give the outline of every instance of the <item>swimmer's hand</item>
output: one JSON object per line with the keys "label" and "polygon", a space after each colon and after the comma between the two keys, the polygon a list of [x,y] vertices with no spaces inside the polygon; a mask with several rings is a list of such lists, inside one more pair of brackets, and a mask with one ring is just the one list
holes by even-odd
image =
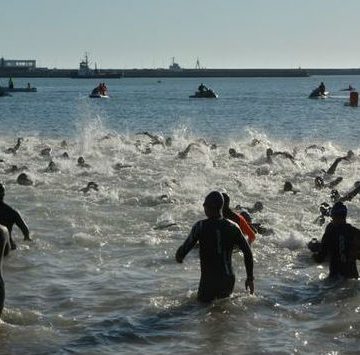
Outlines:
{"label": "swimmer's hand", "polygon": [[254,292],[254,284],[253,280],[247,279],[246,278],[245,285],[246,290],[248,289],[250,290],[250,294],[253,294]]}
{"label": "swimmer's hand", "polygon": [[177,251],[175,257],[175,258],[178,263],[182,263],[183,262],[183,258],[181,254],[181,246]]}

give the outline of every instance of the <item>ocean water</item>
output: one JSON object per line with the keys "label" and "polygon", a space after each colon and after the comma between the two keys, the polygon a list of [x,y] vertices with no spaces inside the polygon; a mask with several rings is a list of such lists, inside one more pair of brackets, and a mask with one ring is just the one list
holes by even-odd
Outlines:
{"label": "ocean water", "polygon": [[[31,83],[38,88],[38,93],[17,93],[0,99],[0,170],[0,179],[6,186],[5,201],[20,211],[30,228],[33,242],[24,242],[20,231],[15,226],[13,234],[19,248],[4,259],[3,269],[6,291],[6,301],[0,324],[0,354],[6,354],[140,354],[306,353],[329,354],[358,353],[360,343],[360,286],[358,280],[330,282],[326,279],[327,265],[315,265],[305,244],[313,237],[321,237],[325,227],[314,224],[321,202],[331,203],[329,189],[319,190],[314,189],[314,177],[350,148],[356,154],[353,162],[340,162],[335,175],[344,177],[338,188],[341,194],[348,191],[359,178],[360,165],[359,129],[360,109],[343,106],[350,94],[339,90],[350,85],[360,88],[360,77],[331,76],[303,78],[271,78],[201,79],[219,93],[218,100],[197,100],[188,98],[200,83],[198,79],[135,79],[106,80],[111,98],[99,100],[86,97],[98,81],[63,79],[32,79]],[[231,205],[251,206],[261,200],[265,209],[253,215],[254,221],[274,230],[270,235],[258,235],[253,247],[256,295],[250,296],[244,289],[245,272],[242,255],[234,253],[233,264],[237,279],[233,296],[204,306],[196,301],[197,284],[200,276],[198,250],[194,249],[181,265],[175,262],[174,255],[196,221],[203,218],[202,202],[206,194],[215,188],[230,194]],[[8,172],[11,165],[25,166],[34,186],[21,186],[16,183],[17,173]],[[265,159],[265,152],[268,147],[295,154],[295,163],[278,156],[270,166]],[[325,100],[308,100],[307,95],[323,80],[332,96]],[[350,223],[359,226],[359,196],[348,203]],[[149,137],[140,133],[146,131],[164,138],[172,137],[172,146],[152,145]],[[24,138],[16,155],[4,153],[7,148],[14,146],[18,137]],[[300,191],[296,194],[281,192],[287,179]],[[228,152],[231,147],[245,155],[244,159],[230,159]],[[178,153],[195,141],[186,159],[178,159]],[[45,170],[51,159],[57,164],[59,171],[50,173]],[[90,181],[96,182],[100,190],[81,191]],[[90,167],[81,169],[77,164],[78,156],[83,156]],[[26,86],[27,79],[15,79],[15,86]],[[40,151],[48,146],[52,156],[41,156]],[[325,149],[304,149],[314,143]],[[249,145],[254,138],[261,142],[255,146]],[[60,157],[66,150],[70,159]],[[68,147],[60,146],[65,139]]]}

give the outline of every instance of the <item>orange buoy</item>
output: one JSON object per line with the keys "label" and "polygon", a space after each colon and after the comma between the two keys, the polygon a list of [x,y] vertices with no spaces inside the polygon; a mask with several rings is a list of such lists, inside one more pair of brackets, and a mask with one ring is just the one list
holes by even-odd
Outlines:
{"label": "orange buoy", "polygon": [[358,102],[359,96],[358,92],[354,91],[350,92],[350,106],[355,107],[359,106],[358,105]]}

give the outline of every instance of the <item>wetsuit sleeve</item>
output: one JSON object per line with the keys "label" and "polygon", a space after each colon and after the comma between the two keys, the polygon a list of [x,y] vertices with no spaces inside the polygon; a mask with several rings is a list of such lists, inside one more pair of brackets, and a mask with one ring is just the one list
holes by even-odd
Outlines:
{"label": "wetsuit sleeve", "polygon": [[253,230],[249,225],[243,216],[239,216],[240,226],[242,232],[248,236],[250,244],[251,243],[255,240],[256,237],[255,234]]}
{"label": "wetsuit sleeve", "polygon": [[15,223],[19,228],[22,232],[24,236],[24,240],[30,239],[29,238],[29,229],[25,222],[23,220],[20,214],[16,211],[14,211],[14,221]]}
{"label": "wetsuit sleeve", "polygon": [[326,258],[328,254],[329,250],[329,245],[331,238],[331,225],[327,225],[326,229],[321,241],[320,252],[313,255],[314,259],[317,263],[322,263]]}
{"label": "wetsuit sleeve", "polygon": [[201,225],[202,221],[198,222],[193,226],[191,231],[189,235],[185,241],[178,249],[176,253],[176,261],[180,263],[182,262],[185,257],[196,244],[198,242],[200,233]]}
{"label": "wetsuit sleeve", "polygon": [[239,228],[234,228],[234,232],[236,240],[236,244],[238,245],[244,256],[244,261],[246,270],[247,278],[250,281],[254,280],[253,279],[253,257],[251,249],[248,243]]}

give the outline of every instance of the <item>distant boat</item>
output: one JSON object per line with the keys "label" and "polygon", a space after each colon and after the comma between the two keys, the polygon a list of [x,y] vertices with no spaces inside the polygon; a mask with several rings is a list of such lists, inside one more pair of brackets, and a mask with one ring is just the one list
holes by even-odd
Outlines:
{"label": "distant boat", "polygon": [[317,88],[313,90],[309,96],[310,99],[324,99],[329,97],[329,92],[326,91],[322,93],[319,90],[319,88]]}
{"label": "distant boat", "polygon": [[196,91],[194,95],[189,96],[189,98],[218,98],[218,94],[213,91],[212,89],[208,88],[207,88],[202,91]]}
{"label": "distant boat", "polygon": [[89,64],[89,60],[88,53],[85,53],[84,58],[80,63],[79,68],[77,71],[71,74],[71,78],[76,78],[81,79],[104,78],[104,79],[109,78],[119,78],[122,76],[121,75],[114,73],[111,72],[107,70],[103,70],[101,71],[97,69],[96,64],[95,65],[95,69],[91,69]]}
{"label": "distant boat", "polygon": [[6,93],[19,92],[37,92],[37,88],[35,87],[16,88],[2,87],[0,87],[0,91],[2,91]]}

